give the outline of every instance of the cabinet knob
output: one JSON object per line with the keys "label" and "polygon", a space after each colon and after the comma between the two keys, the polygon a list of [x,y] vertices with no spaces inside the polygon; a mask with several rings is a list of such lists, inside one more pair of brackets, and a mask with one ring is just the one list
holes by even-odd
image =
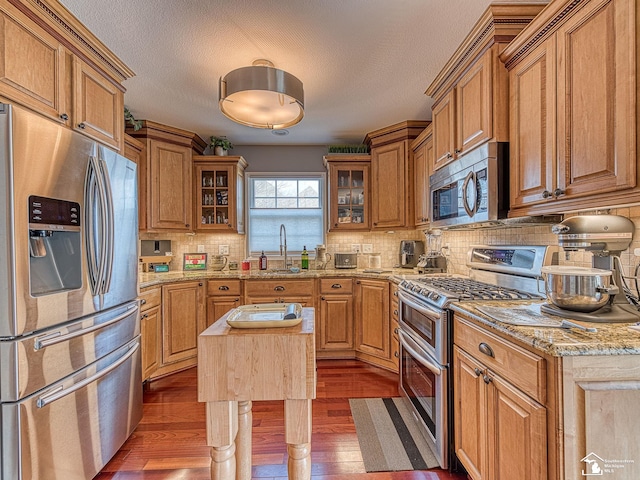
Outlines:
{"label": "cabinet knob", "polygon": [[190,224],[185,224],[185,227],[190,228]]}
{"label": "cabinet knob", "polygon": [[376,222],[374,222],[373,225],[376,226],[379,224]]}
{"label": "cabinet knob", "polygon": [[483,342],[479,344],[479,351],[484,354],[491,357],[494,357],[494,353],[491,347],[487,344]]}
{"label": "cabinet knob", "polygon": [[141,301],[141,305],[145,305],[147,303],[146,299],[142,299]]}
{"label": "cabinet knob", "polygon": [[459,154],[461,153],[461,149],[457,149],[457,147],[454,151],[455,154]]}
{"label": "cabinet knob", "polygon": [[482,370],[478,368],[476,368],[475,367],[474,372],[476,375],[476,376],[480,376],[482,374]]}
{"label": "cabinet knob", "polygon": [[394,333],[397,334],[399,333],[399,329],[397,326],[394,330]]}
{"label": "cabinet knob", "polygon": [[324,295],[323,297],[322,295],[321,300],[323,300],[324,302],[325,298]]}
{"label": "cabinet knob", "polygon": [[393,311],[393,314],[397,316],[398,314],[399,316],[399,313],[397,309]]}
{"label": "cabinet knob", "polygon": [[237,303],[238,301],[239,303],[239,298],[237,298],[233,301]]}
{"label": "cabinet knob", "polygon": [[231,224],[229,222],[227,225],[229,228],[233,228]]}
{"label": "cabinet knob", "polygon": [[485,384],[489,384],[492,380],[492,378],[487,375],[485,375],[484,374],[483,379],[485,383]]}
{"label": "cabinet knob", "polygon": [[399,356],[399,352],[395,351],[394,354],[394,355],[397,359]]}
{"label": "cabinet knob", "polygon": [[65,121],[67,121],[69,118],[68,114],[64,113],[60,115],[60,118]]}
{"label": "cabinet knob", "polygon": [[197,285],[202,286],[203,286],[203,283],[200,283]]}
{"label": "cabinet knob", "polygon": [[219,290],[224,291],[228,291],[229,289],[229,287],[225,285],[221,285],[223,286],[219,286]]}
{"label": "cabinet knob", "polygon": [[147,315],[146,313],[142,315],[141,318],[144,319],[148,318],[148,313]]}
{"label": "cabinet knob", "polygon": [[453,156],[450,152],[447,152],[446,157],[446,158],[450,159],[454,157]]}
{"label": "cabinet knob", "polygon": [[565,192],[564,190],[560,188],[556,188],[553,193],[553,196],[557,198],[558,197],[561,195],[565,194]]}
{"label": "cabinet knob", "polygon": [[356,284],[360,285],[358,284],[362,283],[358,280],[356,282]]}
{"label": "cabinet knob", "polygon": [[551,192],[547,191],[549,190],[544,190],[542,193],[542,197],[545,198],[545,199],[550,197],[551,196]]}
{"label": "cabinet knob", "polygon": [[393,295],[397,297],[398,295],[398,291],[396,291],[398,290],[394,291]]}
{"label": "cabinet knob", "polygon": [[285,287],[283,286],[275,286],[274,289],[274,291],[284,291],[285,289]]}
{"label": "cabinet knob", "polygon": [[79,123],[78,126],[78,128],[82,129],[86,129],[85,128],[86,125],[83,123]]}

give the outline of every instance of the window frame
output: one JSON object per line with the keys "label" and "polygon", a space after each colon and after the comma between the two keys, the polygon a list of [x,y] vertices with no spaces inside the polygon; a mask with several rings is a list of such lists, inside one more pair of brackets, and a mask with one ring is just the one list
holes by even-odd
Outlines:
{"label": "window frame", "polygon": [[[245,250],[248,259],[257,259],[261,252],[253,252],[250,250],[251,228],[251,211],[254,197],[253,180],[257,179],[292,180],[319,180],[319,185],[320,207],[322,214],[322,244],[326,244],[327,234],[328,210],[327,193],[327,176],[326,172],[246,172],[245,198],[246,222],[246,229]],[[264,252],[269,258],[275,260],[284,259],[283,255]],[[287,253],[288,258],[292,255],[297,256],[301,255],[301,250],[288,250]],[[314,247],[308,247],[307,249],[310,258],[314,258],[315,254]]]}

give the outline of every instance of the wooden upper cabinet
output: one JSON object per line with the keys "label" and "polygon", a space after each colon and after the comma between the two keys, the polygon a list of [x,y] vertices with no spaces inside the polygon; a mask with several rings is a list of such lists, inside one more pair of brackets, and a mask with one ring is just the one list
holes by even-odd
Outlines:
{"label": "wooden upper cabinet", "polygon": [[415,197],[414,186],[414,166],[413,151],[410,147],[410,142],[419,135],[431,122],[411,120],[399,123],[367,134],[364,141],[371,146],[371,205],[372,229],[414,228]]}
{"label": "wooden upper cabinet", "polygon": [[60,116],[66,113],[70,116],[71,112],[65,112],[65,50],[60,41],[41,29],[13,6],[5,2],[0,7],[0,96],[26,106],[58,121],[63,122]]}
{"label": "wooden upper cabinet", "polygon": [[370,155],[334,155],[324,156],[324,163],[328,170],[328,176],[329,180],[328,187],[329,222],[328,231],[359,231],[371,229],[370,170],[371,159]]}
{"label": "wooden upper cabinet", "polygon": [[194,133],[150,121],[144,120],[140,129],[136,131],[127,127],[127,135],[144,143],[143,157],[139,165],[138,186],[141,211],[139,229],[143,231],[192,232],[195,228],[193,217],[193,155],[202,155],[207,143]]}
{"label": "wooden upper cabinet", "polygon": [[636,61],[637,45],[636,24],[637,14],[635,0],[586,0],[581,2],[557,1],[549,5],[515,42],[507,47],[501,57],[509,71],[511,89],[511,166],[518,166],[511,173],[511,216],[610,206],[640,201],[636,155]]}
{"label": "wooden upper cabinet", "polygon": [[430,217],[429,206],[430,205],[429,178],[432,170],[433,160],[433,144],[432,129],[430,124],[412,143],[410,148],[413,152],[414,166],[414,176],[415,210],[414,222],[416,227],[428,226]]}
{"label": "wooden upper cabinet", "polygon": [[537,15],[544,5],[528,4],[491,4],[460,46],[425,92],[435,100],[432,110],[434,153],[434,170],[439,169],[487,141],[505,142],[509,140],[508,103],[509,91],[507,70],[497,57],[504,46],[519,33],[521,29]]}
{"label": "wooden upper cabinet", "polygon": [[74,105],[73,128],[94,139],[111,146],[118,150],[122,148],[124,129],[124,101],[123,92],[115,85],[86,63],[76,57],[74,61]]}
{"label": "wooden upper cabinet", "polygon": [[119,151],[123,150],[123,107],[124,89],[121,83],[134,74],[85,27],[57,2],[44,0],[36,2],[22,2],[19,8],[9,2],[0,3],[0,99],[24,106],[55,120]]}

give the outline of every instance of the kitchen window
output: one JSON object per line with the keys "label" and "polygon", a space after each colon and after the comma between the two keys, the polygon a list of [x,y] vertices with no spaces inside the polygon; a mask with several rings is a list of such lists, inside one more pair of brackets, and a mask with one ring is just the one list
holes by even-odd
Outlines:
{"label": "kitchen window", "polygon": [[257,174],[248,174],[248,202],[247,249],[250,256],[258,256],[263,251],[268,255],[280,255],[280,225],[284,223],[286,230],[287,249],[289,254],[299,255],[305,245],[311,253],[316,245],[325,243],[325,207],[324,190],[325,178],[324,174],[295,174],[289,175]]}

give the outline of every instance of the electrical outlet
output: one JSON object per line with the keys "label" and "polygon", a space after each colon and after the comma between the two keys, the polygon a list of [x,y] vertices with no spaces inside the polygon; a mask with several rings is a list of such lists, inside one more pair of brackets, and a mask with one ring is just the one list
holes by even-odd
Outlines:
{"label": "electrical outlet", "polygon": [[365,253],[373,253],[373,245],[371,244],[362,244],[362,252]]}
{"label": "electrical outlet", "polygon": [[229,245],[219,245],[219,254],[222,255],[229,255]]}
{"label": "electrical outlet", "polygon": [[445,244],[441,249],[442,255],[446,257],[449,257],[451,252],[449,244]]}
{"label": "electrical outlet", "polygon": [[361,245],[359,244],[351,244],[351,252],[356,253],[362,252],[361,251]]}
{"label": "electrical outlet", "polygon": [[198,245],[197,246],[197,253],[204,253],[205,251],[205,246],[201,244],[200,244]]}

